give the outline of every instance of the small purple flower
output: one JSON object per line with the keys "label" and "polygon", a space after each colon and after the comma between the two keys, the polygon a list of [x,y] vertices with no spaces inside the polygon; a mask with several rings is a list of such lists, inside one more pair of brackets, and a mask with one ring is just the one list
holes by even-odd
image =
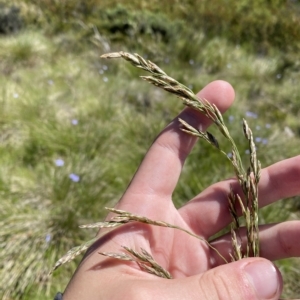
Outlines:
{"label": "small purple flower", "polygon": [[262,142],[262,138],[260,137],[256,137],[255,140],[255,142],[259,143]]}
{"label": "small purple flower", "polygon": [[268,123],[264,126],[268,129],[271,128],[271,124]]}
{"label": "small purple flower", "polygon": [[60,167],[64,166],[64,160],[62,159],[56,159],[55,161],[55,165],[59,167]]}
{"label": "small purple flower", "polygon": [[46,243],[50,243],[52,236],[51,238],[51,234],[47,233],[46,238],[45,236],[45,241]]}
{"label": "small purple flower", "polygon": [[246,114],[247,117],[254,118],[256,119],[258,116],[256,113],[249,111],[247,111]]}
{"label": "small purple flower", "polygon": [[262,144],[266,145],[267,143],[268,145],[268,139],[264,138],[263,140],[262,138]]}
{"label": "small purple flower", "polygon": [[234,121],[235,117],[232,115],[231,114],[228,118],[230,123],[232,123]]}
{"label": "small purple flower", "polygon": [[69,176],[70,179],[74,182],[79,182],[80,180],[80,176],[73,173],[72,172]]}
{"label": "small purple flower", "polygon": [[246,154],[250,154],[250,150],[248,148],[245,152]]}
{"label": "small purple flower", "polygon": [[104,74],[104,70],[100,69],[99,72],[99,74]]}
{"label": "small purple flower", "polygon": [[107,69],[108,71],[108,66],[104,65],[103,64],[102,69],[106,71]]}
{"label": "small purple flower", "polygon": [[232,153],[230,151],[228,154],[227,152],[227,157],[232,158]]}
{"label": "small purple flower", "polygon": [[256,131],[257,129],[259,131],[261,128],[261,126],[257,125],[256,127]]}
{"label": "small purple flower", "polygon": [[78,125],[78,120],[76,119],[72,119],[71,121],[72,125]]}

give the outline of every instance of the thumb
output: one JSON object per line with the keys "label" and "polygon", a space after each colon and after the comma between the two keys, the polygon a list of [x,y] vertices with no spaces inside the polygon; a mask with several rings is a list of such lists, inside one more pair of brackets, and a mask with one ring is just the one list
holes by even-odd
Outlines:
{"label": "thumb", "polygon": [[171,297],[165,299],[187,299],[192,300],[196,299],[211,300],[227,299],[236,300],[265,299],[272,300],[279,299],[282,289],[282,279],[281,275],[275,266],[268,260],[260,258],[250,258],[217,267],[199,275],[194,276],[182,279],[176,279],[169,282],[172,286],[165,294],[171,294]]}

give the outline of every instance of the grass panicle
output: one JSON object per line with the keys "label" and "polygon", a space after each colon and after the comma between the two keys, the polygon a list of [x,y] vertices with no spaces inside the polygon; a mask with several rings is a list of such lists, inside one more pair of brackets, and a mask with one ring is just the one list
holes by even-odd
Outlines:
{"label": "grass panicle", "polygon": [[59,267],[64,264],[69,262],[73,260],[78,256],[88,249],[97,239],[98,238],[94,238],[86,242],[79,246],[75,247],[74,247],[71,249],[62,257],[57,261],[52,269],[49,273],[50,276],[58,267]]}
{"label": "grass panicle", "polygon": [[[213,104],[204,99],[199,99],[190,89],[168,75],[152,62],[144,59],[138,54],[131,54],[124,52],[116,52],[118,53],[105,54],[100,57],[105,58],[122,58],[128,61],[136,67],[151,73],[151,76],[141,76],[141,78],[158,87],[178,96],[183,102],[187,106],[204,114],[215,124],[223,136],[230,142],[232,149],[232,157],[230,158],[225,151],[221,149],[218,141],[210,132],[203,132],[193,127],[180,118],[179,120],[183,127],[182,131],[192,135],[203,139],[220,151],[232,164],[238,180],[242,188],[246,204],[246,208],[244,216],[246,222],[247,234],[247,246],[246,257],[253,256],[259,256],[259,240],[258,217],[258,185],[260,177],[260,162],[257,160],[256,149],[253,138],[253,134],[246,121],[243,118],[243,128],[244,134],[249,143],[250,157],[250,167],[245,171],[240,154],[235,142],[230,134],[219,109]],[[228,196],[229,202],[229,209],[235,224],[232,228],[232,232],[238,228],[237,215],[234,207],[236,202],[234,199],[239,195],[233,196],[232,194]],[[237,245],[236,235],[234,233],[232,236],[234,252],[241,252],[241,247]]]}
{"label": "grass panicle", "polygon": [[141,252],[138,252],[132,249],[125,246],[121,246],[130,254],[123,253],[101,252],[99,252],[99,254],[113,258],[126,261],[132,261],[137,263],[142,270],[159,277],[168,279],[172,279],[172,278],[171,274],[157,263],[151,255],[145,249],[141,248]]}
{"label": "grass panicle", "polygon": [[150,219],[146,217],[133,214],[125,211],[112,208],[105,208],[110,211],[117,214],[118,215],[112,218],[112,222],[122,223],[125,222],[138,222],[146,224],[151,225],[175,229],[180,230],[204,242],[222,258],[225,263],[227,263],[227,261],[216,248],[215,248],[205,239],[181,227],[162,221],[158,221]]}
{"label": "grass panicle", "polygon": [[[105,54],[100,57],[109,59],[114,58],[122,58],[128,61],[136,67],[151,73],[151,76],[141,76],[141,78],[158,87],[178,96],[183,102],[183,104],[204,114],[215,124],[224,137],[230,141],[232,147],[232,151],[235,153],[236,161],[235,167],[238,174],[245,176],[245,173],[240,155],[236,145],[227,128],[221,113],[215,105],[210,103],[204,99],[200,99],[195,95],[191,89],[180,83],[176,80],[169,76],[151,61],[143,59],[137,54],[131,54],[124,52],[119,52],[115,53]],[[219,148],[219,145],[216,139],[209,133],[200,132],[196,129],[191,129],[191,126],[186,123],[181,121],[184,131],[193,135],[196,135],[206,140],[217,148]],[[222,153],[226,155],[223,151]]]}
{"label": "grass panicle", "polygon": [[[141,57],[140,55],[123,52],[117,52],[102,55],[101,58],[122,58],[129,62],[136,67],[151,73],[151,76],[142,76],[142,79],[179,97],[185,105],[202,113],[212,121],[217,127],[221,133],[230,143],[232,147],[232,157],[230,158],[225,151],[221,149],[218,141],[210,132],[203,132],[193,127],[183,120],[178,119],[182,126],[181,130],[189,134],[202,138],[222,153],[232,164],[238,180],[242,188],[246,204],[244,204],[240,196],[232,191],[228,194],[229,206],[229,210],[233,220],[231,228],[232,242],[233,251],[232,260],[238,260],[244,257],[255,256],[259,256],[258,207],[258,184],[260,177],[260,171],[261,167],[256,155],[256,149],[253,138],[253,134],[245,120],[243,120],[243,128],[244,134],[249,143],[250,153],[250,167],[245,171],[238,148],[232,138],[221,114],[217,107],[204,99],[199,99],[191,90],[168,75],[154,63]],[[206,240],[183,228],[161,221],[155,221],[143,216],[139,216],[125,211],[112,208],[105,208],[117,215],[107,222],[100,222],[79,226],[82,228],[113,228],[129,222],[139,222],[151,225],[171,228],[183,231],[192,236],[204,242],[212,249],[227,263],[227,260]],[[72,249],[56,263],[54,269],[65,263],[70,261],[87,249],[95,240],[95,238],[81,245]],[[239,230],[240,226],[239,218],[236,207],[236,203],[240,205],[246,225],[247,233],[247,249],[245,254],[242,253],[241,239]],[[130,254],[139,259],[138,263],[143,265],[143,269],[153,274],[161,272],[158,265],[153,263],[150,267],[141,263],[146,256],[149,264],[149,258],[142,249],[143,256],[123,246]],[[123,260],[131,260],[128,255],[109,253],[103,253],[101,254]]]}
{"label": "grass panicle", "polygon": [[[106,208],[107,210],[116,214],[110,221],[106,222],[98,222],[93,224],[81,225],[80,228],[114,228],[127,223],[132,222],[138,222],[150,225],[163,227],[176,229],[185,232],[190,235],[204,242],[213,250],[223,259],[226,264],[227,261],[216,248],[215,248],[205,239],[185,229],[175,225],[170,224],[166,222],[153,220],[146,217],[133,214],[129,212],[112,208]],[[72,248],[68,253],[58,260],[53,269],[52,272],[60,266],[71,261],[79,255],[89,247],[92,243],[96,241],[96,237],[79,246]]]}

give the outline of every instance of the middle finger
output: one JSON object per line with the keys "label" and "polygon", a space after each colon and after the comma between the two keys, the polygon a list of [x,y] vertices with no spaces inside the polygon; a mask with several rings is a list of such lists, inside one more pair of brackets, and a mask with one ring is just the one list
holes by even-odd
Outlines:
{"label": "middle finger", "polygon": [[[242,191],[236,179],[229,179],[215,184],[209,187],[181,208],[179,212],[190,228],[197,234],[203,236],[207,239],[218,232],[226,226],[232,221],[228,206],[228,195],[231,189],[242,197]],[[295,196],[300,193],[300,186],[299,182],[300,172],[300,155],[292,158],[281,161],[270,166],[262,170],[261,175],[261,179],[259,183],[259,207],[263,207],[269,204],[284,198]],[[241,210],[237,208],[238,213],[241,215]]]}

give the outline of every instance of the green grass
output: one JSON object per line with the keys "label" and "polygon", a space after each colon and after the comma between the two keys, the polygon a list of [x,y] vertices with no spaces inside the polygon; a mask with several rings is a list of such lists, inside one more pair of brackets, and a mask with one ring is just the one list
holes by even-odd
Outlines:
{"label": "green grass", "polygon": [[[232,37],[220,31],[210,38],[200,30],[182,30],[175,40],[173,30],[181,25],[165,16],[161,17],[171,38],[168,43],[151,31],[152,25],[161,22],[153,20],[153,14],[160,5],[155,0],[148,14],[148,35],[136,30],[134,39],[121,33],[114,34],[99,23],[101,38],[95,34],[94,27],[87,22],[97,19],[90,11],[80,16],[87,26],[75,25],[73,21],[66,24],[61,21],[71,15],[66,9],[48,24],[44,15],[53,16],[58,8],[61,13],[62,6],[42,11],[38,9],[37,2],[15,1],[27,14],[27,28],[16,35],[0,36],[0,197],[2,205],[0,216],[0,299],[52,299],[56,291],[63,290],[76,267],[76,262],[61,268],[50,278],[46,276],[56,260],[72,247],[91,237],[96,233],[78,229],[78,225],[98,221],[104,217],[103,206],[111,206],[119,199],[156,135],[182,108],[180,100],[152,87],[138,78],[143,73],[123,62],[100,60],[99,55],[106,51],[104,42],[108,41],[112,50],[129,50],[148,56],[172,76],[197,91],[212,80],[221,79],[229,81],[236,89],[236,103],[224,116],[232,135],[247,160],[246,142],[242,135],[241,118],[245,116],[256,137],[262,138],[257,144],[259,157],[263,166],[297,154],[300,145],[299,132],[300,65],[298,53],[291,49],[282,54],[275,44],[269,43],[267,54],[250,51],[246,40],[243,46],[237,46]],[[231,166],[207,144],[200,141],[186,162],[179,184],[174,193],[174,201],[178,207],[212,183],[234,175]],[[266,223],[299,218],[299,196],[263,209],[260,219]],[[286,280],[285,297],[296,297],[299,293],[299,258],[278,263]],[[139,26],[141,12],[129,10],[134,27]],[[165,13],[184,16],[188,7],[179,7],[174,13],[168,6]],[[79,176],[79,181],[75,182],[70,179],[70,173]],[[246,116],[247,110],[256,113],[258,118]],[[56,166],[57,159],[63,160],[64,166]],[[226,143],[213,130],[220,143]],[[58,31],[58,24],[65,24],[63,30]],[[96,5],[97,0],[86,2]],[[58,22],[52,29],[51,22]],[[104,0],[103,7],[109,7]]]}

